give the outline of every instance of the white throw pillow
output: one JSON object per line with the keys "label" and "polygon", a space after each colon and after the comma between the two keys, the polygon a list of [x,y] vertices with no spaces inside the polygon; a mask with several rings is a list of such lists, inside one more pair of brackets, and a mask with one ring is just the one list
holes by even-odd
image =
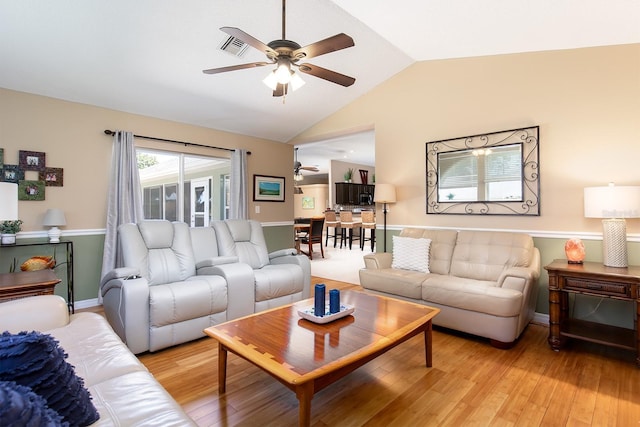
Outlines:
{"label": "white throw pillow", "polygon": [[402,237],[398,236],[393,236],[392,268],[417,271],[427,273],[429,273],[429,254],[431,239]]}

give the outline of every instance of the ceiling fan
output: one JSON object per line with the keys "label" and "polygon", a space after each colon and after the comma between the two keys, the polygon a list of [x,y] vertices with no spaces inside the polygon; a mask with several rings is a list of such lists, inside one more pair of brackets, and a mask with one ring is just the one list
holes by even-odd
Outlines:
{"label": "ceiling fan", "polygon": [[266,44],[237,28],[233,27],[225,27],[219,28],[224,32],[265,53],[270,62],[257,62],[204,70],[204,74],[214,74],[243,69],[259,67],[273,64],[278,66],[264,79],[264,83],[272,89],[274,97],[284,96],[288,93],[290,85],[293,92],[305,83],[292,68],[296,67],[299,71],[346,87],[350,86],[355,82],[355,78],[311,64],[298,62],[302,60],[351,47],[355,45],[353,39],[348,35],[341,33],[303,47],[293,41],[286,39],[285,30],[285,18],[286,0],[282,0],[282,39],[274,40]]}
{"label": "ceiling fan", "polygon": [[305,170],[313,172],[318,172],[319,168],[315,166],[302,166],[302,163],[298,161],[298,157],[297,156],[298,152],[298,148],[295,148],[294,171],[294,180],[296,181],[300,181],[304,179],[300,171]]}

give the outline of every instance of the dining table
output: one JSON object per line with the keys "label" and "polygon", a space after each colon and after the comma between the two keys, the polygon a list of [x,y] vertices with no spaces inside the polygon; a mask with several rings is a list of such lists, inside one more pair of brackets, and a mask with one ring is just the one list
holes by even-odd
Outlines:
{"label": "dining table", "polygon": [[310,223],[294,223],[294,243],[297,254],[301,254],[300,243],[300,233],[309,232],[310,227]]}

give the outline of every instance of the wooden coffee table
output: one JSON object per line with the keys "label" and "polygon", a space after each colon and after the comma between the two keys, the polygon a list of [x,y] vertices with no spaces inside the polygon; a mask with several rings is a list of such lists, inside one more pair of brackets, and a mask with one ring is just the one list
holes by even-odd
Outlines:
{"label": "wooden coffee table", "polygon": [[341,303],[354,305],[356,310],[353,314],[326,324],[317,324],[301,318],[298,313],[299,308],[313,305],[313,299],[262,312],[205,329],[205,333],[218,341],[218,384],[220,394],[225,393],[227,353],[231,352],[261,368],[296,393],[299,403],[299,426],[309,426],[311,418],[311,403],[314,393],[324,388],[399,344],[419,334],[424,333],[426,367],[432,367],[432,318],[441,310],[400,300],[353,291],[341,291]]}

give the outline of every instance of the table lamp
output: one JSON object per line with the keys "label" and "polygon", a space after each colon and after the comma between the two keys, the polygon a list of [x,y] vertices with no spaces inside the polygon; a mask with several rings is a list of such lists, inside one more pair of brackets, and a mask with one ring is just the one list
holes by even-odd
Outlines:
{"label": "table lamp", "polygon": [[46,213],[43,221],[43,225],[51,227],[48,233],[49,238],[51,243],[60,243],[61,230],[57,226],[66,226],[66,221],[64,213],[61,209],[53,209],[48,209]]}
{"label": "table lamp", "polygon": [[18,219],[18,185],[13,183],[5,182],[0,182],[0,221],[6,221],[8,220],[13,221]]}
{"label": "table lamp", "polygon": [[584,216],[588,218],[603,218],[603,265],[611,267],[627,267],[628,263],[625,218],[640,218],[640,186],[616,186],[611,182],[608,186],[588,187],[584,189]]}
{"label": "table lamp", "polygon": [[383,203],[384,227],[384,252],[386,252],[387,222],[388,203],[396,203],[396,189],[394,185],[390,184],[375,184],[374,197],[374,202],[379,203]]}
{"label": "table lamp", "polygon": [[[0,182],[0,222],[9,221],[14,221],[18,220],[18,185],[14,183],[4,182]],[[0,244],[7,245],[15,244],[15,234],[12,233],[3,235],[1,239]]]}

